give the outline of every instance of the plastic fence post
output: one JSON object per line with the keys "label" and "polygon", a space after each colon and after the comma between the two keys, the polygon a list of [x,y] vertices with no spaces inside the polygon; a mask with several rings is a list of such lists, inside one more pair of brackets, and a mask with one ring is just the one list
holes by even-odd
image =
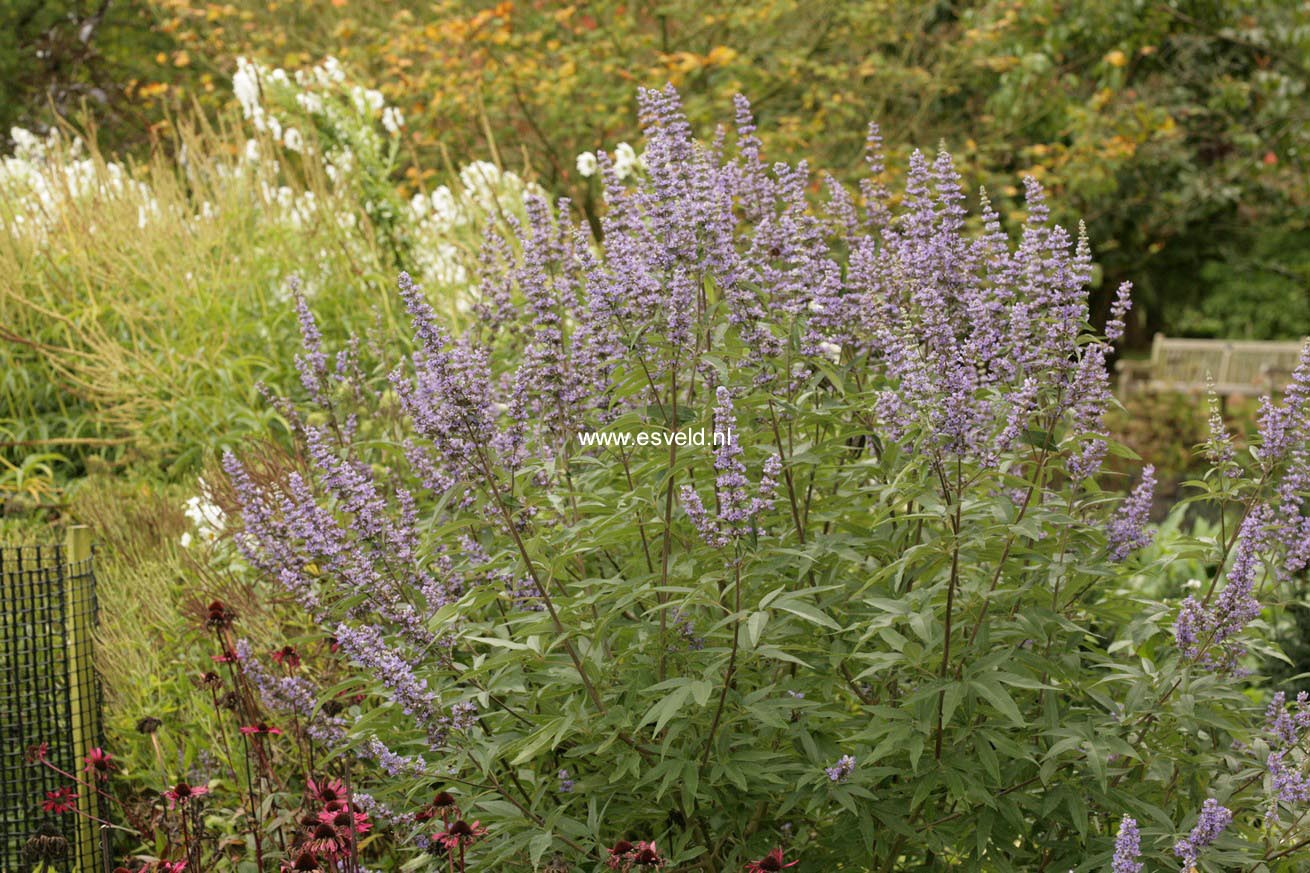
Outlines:
{"label": "plastic fence post", "polygon": [[[98,735],[94,722],[98,720],[92,641],[94,610],[93,578],[90,562],[92,555],[90,528],[84,525],[74,525],[67,529],[64,557],[68,565],[64,573],[67,632],[67,659],[69,686],[72,746],[77,760],[88,754]],[[80,873],[97,873],[97,827],[84,815],[78,818],[76,848],[74,853]],[[99,817],[101,813],[93,793],[83,790],[81,800],[83,813]]]}

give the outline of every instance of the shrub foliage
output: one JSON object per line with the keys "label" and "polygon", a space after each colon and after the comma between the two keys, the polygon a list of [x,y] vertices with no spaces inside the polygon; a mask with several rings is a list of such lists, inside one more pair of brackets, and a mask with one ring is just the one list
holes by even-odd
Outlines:
{"label": "shrub foliage", "polygon": [[[807,167],[764,163],[747,103],[738,100],[735,143],[695,141],[674,91],[642,91],[645,175],[626,185],[599,155],[606,204],[600,245],[571,222],[569,206],[529,197],[526,218],[488,236],[472,318],[461,328],[438,317],[418,286],[402,274],[399,291],[414,325],[397,358],[357,342],[331,358],[306,300],[298,300],[305,346],[297,360],[309,408],[281,404],[303,444],[304,469],[271,479],[232,453],[224,459],[245,521],[237,542],[251,565],[286,588],[388,702],[339,714],[340,744],[390,776],[375,798],[397,811],[420,809],[436,783],[480,823],[466,859],[474,870],[655,866],[720,871],[803,858],[804,869],[1100,869],[1219,862],[1289,870],[1305,830],[1304,715],[1276,700],[1267,729],[1240,676],[1259,663],[1261,644],[1246,632],[1285,579],[1304,570],[1308,363],[1282,406],[1265,405],[1257,451],[1237,456],[1220,425],[1210,439],[1213,470],[1200,485],[1225,519],[1219,535],[1143,551],[1154,474],[1148,466],[1126,499],[1107,497],[1105,463],[1106,355],[1123,330],[1129,289],[1120,289],[1104,337],[1087,327],[1090,244],[1051,223],[1040,185],[1029,178],[1023,230],[1010,240],[983,193],[972,216],[949,155],[912,155],[903,197],[884,191],[878,131],[868,134],[869,174],[857,197],[829,179],[825,207],[809,208]],[[1145,600],[1127,581],[1185,557],[1210,575],[1183,604]],[[413,826],[415,849],[433,845],[432,833]]]}

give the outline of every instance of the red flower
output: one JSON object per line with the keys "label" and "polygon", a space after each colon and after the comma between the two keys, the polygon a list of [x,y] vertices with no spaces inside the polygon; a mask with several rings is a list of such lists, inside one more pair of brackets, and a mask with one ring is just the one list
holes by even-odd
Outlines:
{"label": "red flower", "polygon": [[49,747],[47,741],[27,747],[26,752],[26,759],[28,763],[39,763],[44,762],[48,759]]}
{"label": "red flower", "polygon": [[663,867],[666,861],[660,857],[655,842],[653,841],[648,843],[640,842],[636,843],[636,850],[632,860],[633,866]]}
{"label": "red flower", "polygon": [[445,832],[434,835],[435,840],[447,849],[452,850],[470,845],[487,833],[486,828],[481,826],[479,821],[475,821],[471,825],[461,818],[448,827]]}
{"label": "red flower", "polygon": [[213,671],[205,671],[199,678],[197,682],[199,687],[213,691],[220,690],[223,686],[222,679],[219,674]]}
{"label": "red flower", "polygon": [[357,704],[362,702],[366,699],[366,695],[362,693],[349,693],[345,688],[336,692],[335,697],[338,700],[344,700],[349,704]]}
{"label": "red flower", "polygon": [[327,822],[319,822],[309,835],[303,846],[309,852],[332,858],[342,854],[348,849],[349,843],[337,830],[333,825]]}
{"label": "red flower", "polygon": [[256,725],[243,726],[239,728],[240,732],[245,735],[281,735],[283,732],[279,729],[262,722]]}
{"label": "red flower", "polygon": [[157,873],[183,873],[186,869],[187,863],[185,860],[172,862],[162,860],[157,863],[156,869]]}
{"label": "red flower", "polygon": [[84,759],[85,763],[84,770],[90,773],[98,780],[107,780],[111,771],[115,770],[117,765],[113,763],[113,755],[104,751],[102,748],[97,747],[90,750],[89,754]]}
{"label": "red flower", "polygon": [[357,836],[367,833],[372,828],[366,813],[350,809],[344,802],[336,801],[320,812],[318,817],[319,821],[330,824],[348,837],[352,832]]}
{"label": "red flower", "polygon": [[220,601],[215,600],[207,607],[206,626],[212,629],[225,629],[231,627],[235,619],[235,613]]}
{"label": "red flower", "polygon": [[185,806],[192,801],[208,793],[210,789],[206,786],[192,786],[184,782],[179,782],[172,788],[164,792],[164,796],[169,802],[169,808],[171,809],[178,804]]}
{"label": "red flower", "polygon": [[46,798],[42,806],[44,811],[60,814],[76,811],[76,801],[78,796],[75,792],[74,786],[64,786],[54,791],[46,792]]}
{"label": "red flower", "polygon": [[307,781],[307,790],[312,797],[325,805],[332,802],[347,799],[347,794],[343,783],[339,780],[332,780],[319,783],[310,777]]}
{"label": "red flower", "polygon": [[285,863],[281,865],[281,870],[285,873],[324,873],[317,858],[312,852],[302,851],[296,858],[294,862],[290,864]]}
{"label": "red flower", "polygon": [[224,650],[222,654],[211,656],[211,659],[216,663],[233,663],[239,660],[238,654],[230,650]]}
{"label": "red flower", "polygon": [[656,844],[652,842],[637,841],[636,845],[625,840],[621,840],[610,849],[610,855],[606,863],[609,868],[629,871],[636,867],[660,868],[666,865],[666,860],[660,857]]}
{"label": "red flower", "polygon": [[281,649],[271,653],[272,659],[281,666],[291,669],[297,669],[301,664],[301,659],[296,649],[290,645],[286,645]]}
{"label": "red flower", "polygon": [[798,859],[789,863],[784,863],[784,855],[782,847],[777,847],[763,858],[746,865],[746,873],[770,873],[794,866],[799,863]]}
{"label": "red flower", "polygon": [[609,857],[606,862],[607,866],[611,869],[618,869],[627,862],[631,862],[631,857],[634,852],[634,847],[632,843],[625,840],[619,840],[609,851]]}

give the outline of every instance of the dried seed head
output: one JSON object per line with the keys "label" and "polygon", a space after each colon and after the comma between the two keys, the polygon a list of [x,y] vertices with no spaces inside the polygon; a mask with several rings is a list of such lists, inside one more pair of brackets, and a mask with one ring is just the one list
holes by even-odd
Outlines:
{"label": "dried seed head", "polygon": [[25,843],[22,850],[25,863],[30,866],[36,864],[62,860],[68,856],[69,843],[56,826],[46,821]]}

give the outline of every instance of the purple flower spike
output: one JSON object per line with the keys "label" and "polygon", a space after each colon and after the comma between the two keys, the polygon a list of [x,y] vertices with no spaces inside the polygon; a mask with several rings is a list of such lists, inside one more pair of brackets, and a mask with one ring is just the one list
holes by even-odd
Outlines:
{"label": "purple flower spike", "polygon": [[843,755],[834,766],[825,768],[825,772],[829,780],[834,783],[846,782],[854,772],[856,765],[856,761],[854,757],[850,755]]}
{"label": "purple flower spike", "polygon": [[1107,529],[1107,540],[1111,560],[1118,562],[1124,560],[1130,552],[1143,547],[1151,542],[1152,534],[1146,528],[1156,485],[1154,466],[1148,465],[1143,469],[1141,482],[1136,486],[1128,498],[1122,503]]}
{"label": "purple flower spike", "polygon": [[1112,873],[1141,873],[1145,865],[1137,860],[1141,855],[1140,842],[1140,835],[1137,823],[1134,818],[1124,815],[1121,821],[1115,843],[1115,852],[1112,865]]}
{"label": "purple flower spike", "polygon": [[1213,797],[1205,801],[1196,824],[1188,836],[1175,844],[1174,851],[1176,856],[1182,859],[1184,869],[1196,866],[1200,852],[1213,843],[1232,821],[1232,812],[1221,805]]}
{"label": "purple flower spike", "polygon": [[726,387],[720,386],[716,391],[717,402],[714,413],[714,440],[717,447],[714,462],[716,472],[715,489],[718,512],[712,516],[693,487],[684,485],[680,492],[681,503],[704,541],[719,549],[748,534],[760,514],[772,508],[774,496],[782,470],[780,456],[771,455],[764,464],[761,478],[753,498],[749,493],[750,482],[746,475],[746,468],[740,459],[743,452],[736,438],[737,421],[730,393]]}

